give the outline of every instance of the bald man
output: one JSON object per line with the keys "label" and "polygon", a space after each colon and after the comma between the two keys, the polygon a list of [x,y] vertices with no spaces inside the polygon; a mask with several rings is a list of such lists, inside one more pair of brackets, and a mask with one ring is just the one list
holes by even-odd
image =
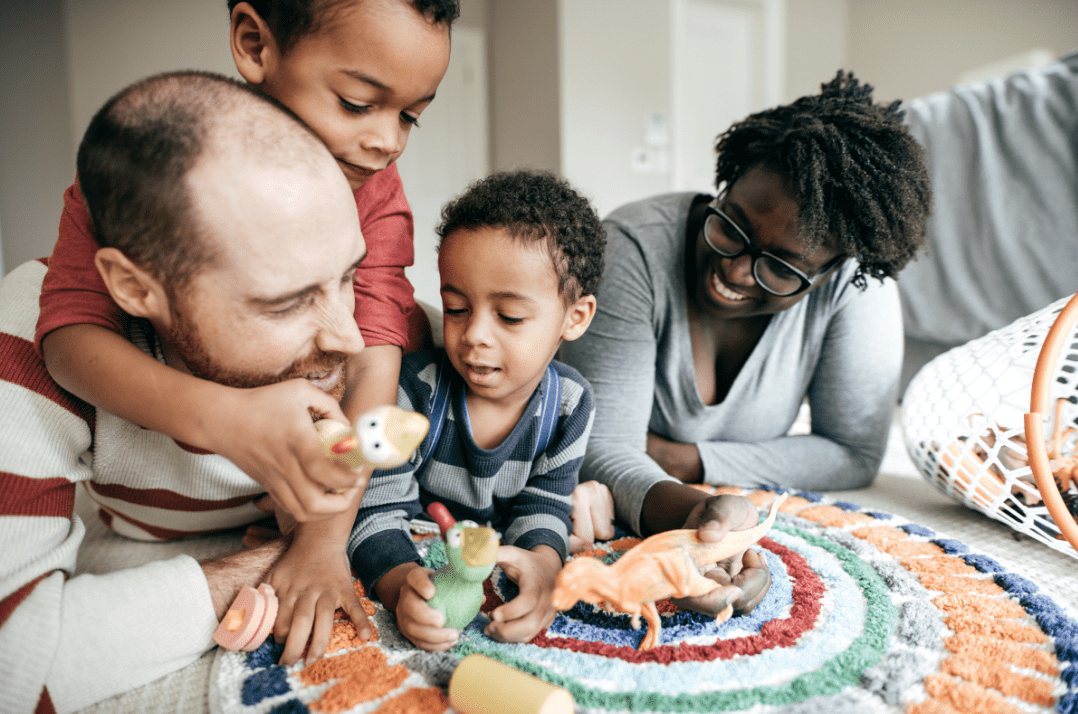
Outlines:
{"label": "bald man", "polygon": [[[366,252],[349,184],[322,143],[287,111],[231,79],[186,71],[152,77],[119,92],[94,117],[79,148],[78,174],[99,243],[97,266],[114,301],[129,317],[126,338],[155,359],[200,377],[234,387],[252,387],[302,377],[334,401],[342,398],[344,362],[364,347],[354,319],[351,277]],[[85,530],[73,508],[76,485],[82,483],[110,528],[147,541],[241,527],[266,516],[254,505],[265,489],[223,457],[201,452],[78,401],[53,383],[32,344],[45,263],[37,261],[18,267],[0,282],[0,563],[0,711],[73,710],[142,685],[188,664],[212,647],[215,626],[242,586],[258,584],[286,547],[282,540],[207,563],[182,556],[104,575],[71,577]]]}

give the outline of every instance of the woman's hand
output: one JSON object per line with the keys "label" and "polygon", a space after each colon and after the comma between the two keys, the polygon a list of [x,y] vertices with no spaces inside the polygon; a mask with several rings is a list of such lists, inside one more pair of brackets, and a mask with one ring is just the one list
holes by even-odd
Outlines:
{"label": "woman's hand", "polygon": [[[755,608],[768,592],[771,584],[771,576],[764,557],[753,550],[745,550],[704,569],[704,575],[721,586],[705,596],[672,600],[679,607],[710,615],[717,615],[730,604],[736,612],[746,613]],[[684,528],[697,528],[700,541],[712,543],[722,541],[728,533],[752,528],[759,523],[759,513],[753,502],[742,496],[720,495],[707,498],[695,507],[685,522]]]}
{"label": "woman's hand", "polygon": [[675,442],[649,431],[647,435],[646,453],[666,472],[683,483],[703,483],[703,467],[699,452],[695,444]]}

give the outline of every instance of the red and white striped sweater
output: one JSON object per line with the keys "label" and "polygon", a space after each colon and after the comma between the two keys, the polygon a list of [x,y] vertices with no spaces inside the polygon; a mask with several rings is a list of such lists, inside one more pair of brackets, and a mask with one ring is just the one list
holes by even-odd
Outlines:
{"label": "red and white striped sweater", "polygon": [[[71,711],[144,684],[189,664],[210,648],[216,621],[205,576],[194,558],[182,556],[108,574],[72,576],[85,528],[73,511],[76,485],[83,483],[105,521],[119,534],[143,540],[169,539],[245,525],[265,516],[252,503],[264,490],[225,458],[184,447],[165,436],[95,409],[57,387],[32,344],[45,263],[32,261],[19,267],[0,280],[0,712]],[[148,352],[148,338],[134,320],[128,337]]]}

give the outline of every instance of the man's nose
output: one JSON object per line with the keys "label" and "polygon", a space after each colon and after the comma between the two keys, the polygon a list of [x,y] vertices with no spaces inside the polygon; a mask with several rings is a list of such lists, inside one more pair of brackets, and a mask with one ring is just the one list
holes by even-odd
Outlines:
{"label": "man's nose", "polygon": [[365,346],[353,313],[343,299],[326,312],[316,338],[316,344],[323,352],[350,354],[359,353]]}

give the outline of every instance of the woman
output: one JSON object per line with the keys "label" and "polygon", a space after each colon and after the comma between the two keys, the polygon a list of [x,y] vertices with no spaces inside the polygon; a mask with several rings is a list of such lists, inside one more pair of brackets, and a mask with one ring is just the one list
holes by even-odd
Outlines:
{"label": "woman", "polygon": [[[687,484],[771,485],[823,490],[857,488],[871,482],[882,458],[891,421],[902,360],[902,322],[894,277],[923,245],[931,195],[922,150],[903,125],[898,104],[874,105],[870,87],[841,72],[817,94],[755,114],[729,128],[717,141],[716,196],[687,193],[659,196],[621,207],[608,216],[606,265],[596,318],[581,340],[563,345],[562,356],[593,384],[598,410],[580,478],[604,484],[612,492],[615,513],[641,535],[699,524],[702,508],[734,510],[748,524],[755,516],[741,500],[711,499]],[[574,513],[574,530],[586,541],[595,528],[603,538],[602,516],[594,517],[595,484],[584,483]],[[767,589],[766,576],[748,564],[734,582],[749,590],[737,607],[752,607]],[[811,434],[788,435],[806,396],[812,412]],[[742,563],[734,562],[726,575],[736,575]]]}

